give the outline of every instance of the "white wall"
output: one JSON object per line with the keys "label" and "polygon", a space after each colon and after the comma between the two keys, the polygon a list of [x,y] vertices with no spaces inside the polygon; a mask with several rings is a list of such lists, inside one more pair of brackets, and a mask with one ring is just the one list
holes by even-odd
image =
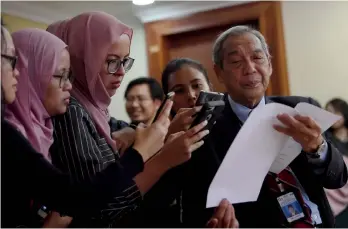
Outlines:
{"label": "white wall", "polygon": [[290,88],[291,94],[296,95],[310,96],[316,99],[323,105],[333,97],[338,96],[348,100],[348,27],[348,2],[344,2],[304,1],[288,1],[282,3],[282,8],[286,48]]}
{"label": "white wall", "polygon": [[135,61],[132,68],[125,76],[120,87],[113,98],[110,107],[110,114],[114,117],[121,120],[129,122],[129,118],[126,112],[125,108],[125,104],[124,93],[127,86],[130,81],[134,79],[139,77],[148,76],[148,66],[146,49],[145,38],[145,34],[144,27],[140,24],[135,27],[133,25],[133,38],[132,40],[130,56],[135,59]]}

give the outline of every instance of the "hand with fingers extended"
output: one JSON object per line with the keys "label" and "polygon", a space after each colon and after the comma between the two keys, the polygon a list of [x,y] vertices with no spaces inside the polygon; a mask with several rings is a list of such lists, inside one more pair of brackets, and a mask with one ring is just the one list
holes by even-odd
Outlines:
{"label": "hand with fingers extended", "polygon": [[324,141],[324,139],[321,133],[321,129],[319,125],[310,117],[306,116],[297,115],[293,117],[286,114],[281,114],[276,117],[286,126],[275,125],[274,128],[278,131],[287,135],[291,137],[302,146],[304,152],[309,153],[316,153],[320,146]]}
{"label": "hand with fingers extended", "polygon": [[206,227],[211,228],[238,228],[239,226],[238,220],[236,219],[235,212],[233,207],[229,202],[229,201],[225,199],[220,202],[220,203],[218,207],[216,208],[214,213],[212,217],[208,222],[206,226]]}
{"label": "hand with fingers extended", "polygon": [[189,160],[191,157],[192,152],[196,150],[201,147],[205,142],[201,139],[208,134],[209,134],[209,130],[202,130],[207,124],[207,120],[201,123],[190,129],[185,132],[183,131],[170,135],[168,139],[163,147],[161,151],[161,155],[165,164],[171,168],[181,164]]}
{"label": "hand with fingers extended", "polygon": [[171,133],[172,134],[182,131],[186,131],[191,125],[195,117],[195,113],[196,114],[200,111],[202,107],[201,106],[199,107],[187,108],[183,108],[179,109],[179,110],[171,122],[171,123],[168,130],[168,137]]}
{"label": "hand with fingers extended", "polygon": [[169,117],[173,102],[169,99],[164,106],[161,112],[158,117],[157,121],[147,127],[143,127],[146,125],[140,124],[138,125],[135,134],[135,139],[133,147],[135,149],[142,155],[144,162],[145,162],[156,153],[161,149],[164,143],[164,140],[167,134],[169,125],[170,125],[170,121]]}
{"label": "hand with fingers extended", "polygon": [[[140,173],[135,177],[135,181],[142,195],[145,195],[161,177],[163,174],[172,168],[182,164],[187,161],[191,158],[191,153],[203,145],[202,138],[210,132],[207,130],[201,131],[208,123],[205,121],[201,123],[190,129],[185,132],[184,131],[180,132],[170,135],[170,136],[163,146],[163,138],[162,141],[163,148],[157,154],[146,162],[144,167],[144,171]],[[159,143],[155,142],[148,143],[156,145],[155,144],[159,145]],[[155,148],[159,150],[159,147],[155,147]]]}

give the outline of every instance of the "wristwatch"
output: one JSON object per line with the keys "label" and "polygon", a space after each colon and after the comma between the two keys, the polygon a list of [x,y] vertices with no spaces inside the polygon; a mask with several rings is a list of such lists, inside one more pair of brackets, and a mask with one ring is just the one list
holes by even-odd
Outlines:
{"label": "wristwatch", "polygon": [[325,139],[324,139],[322,144],[319,146],[318,150],[314,153],[307,153],[308,156],[312,158],[316,159],[320,158],[322,154],[325,150],[327,147],[327,143]]}

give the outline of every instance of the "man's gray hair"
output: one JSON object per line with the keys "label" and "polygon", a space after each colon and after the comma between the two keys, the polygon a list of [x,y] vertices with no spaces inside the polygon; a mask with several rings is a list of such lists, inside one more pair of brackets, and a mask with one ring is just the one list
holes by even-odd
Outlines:
{"label": "man's gray hair", "polygon": [[214,63],[222,68],[223,66],[223,47],[224,43],[227,39],[228,38],[232,36],[240,36],[245,34],[246,33],[250,33],[257,37],[260,40],[262,48],[268,58],[272,57],[270,55],[269,48],[264,37],[259,31],[248,26],[241,25],[239,26],[235,26],[230,28],[219,35],[215,42],[213,46],[213,61]]}

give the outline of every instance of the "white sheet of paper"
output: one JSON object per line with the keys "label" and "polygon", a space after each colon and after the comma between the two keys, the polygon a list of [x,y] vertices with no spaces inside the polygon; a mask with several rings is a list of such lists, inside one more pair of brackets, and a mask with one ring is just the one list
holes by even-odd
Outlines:
{"label": "white sheet of paper", "polygon": [[302,102],[296,105],[295,109],[302,115],[308,116],[310,117],[320,126],[322,133],[324,132],[340,119],[340,116],[334,114],[311,104]]}
{"label": "white sheet of paper", "polygon": [[289,138],[286,142],[278,155],[274,161],[271,166],[270,171],[277,174],[279,173],[287,167],[297,156],[301,153],[302,147],[301,145],[291,138]]}
{"label": "white sheet of paper", "polygon": [[[320,126],[322,133],[326,131],[332,125],[339,120],[340,117],[325,110],[311,104],[307,103],[300,103],[294,108],[299,114],[309,116]],[[270,168],[270,171],[277,174],[284,170],[301,152],[302,148],[300,144],[295,141],[290,137],[289,138]]]}
{"label": "white sheet of paper", "polygon": [[340,119],[339,116],[333,114],[313,105],[306,103],[300,103],[294,108],[284,105],[275,103],[271,103],[252,112],[232,143],[209,188],[206,207],[216,207],[223,198],[228,199],[231,204],[246,202],[256,201],[265,177],[270,170],[278,173],[291,163],[298,155],[302,149],[301,145],[296,142],[291,138],[274,130],[273,125],[275,124],[282,125],[276,117],[279,113],[286,113],[290,115],[300,114],[309,116],[315,120],[319,125],[323,132]]}
{"label": "white sheet of paper", "polygon": [[290,115],[296,114],[295,109],[281,104],[272,103],[253,111],[237,135],[230,147],[212,182],[208,191],[207,207],[216,207],[223,198],[227,198],[232,204],[236,203],[256,201],[258,197],[263,181],[268,172],[271,165],[281,150],[288,139],[287,136],[274,130],[273,125],[280,123],[276,116],[280,113],[286,113]]}

